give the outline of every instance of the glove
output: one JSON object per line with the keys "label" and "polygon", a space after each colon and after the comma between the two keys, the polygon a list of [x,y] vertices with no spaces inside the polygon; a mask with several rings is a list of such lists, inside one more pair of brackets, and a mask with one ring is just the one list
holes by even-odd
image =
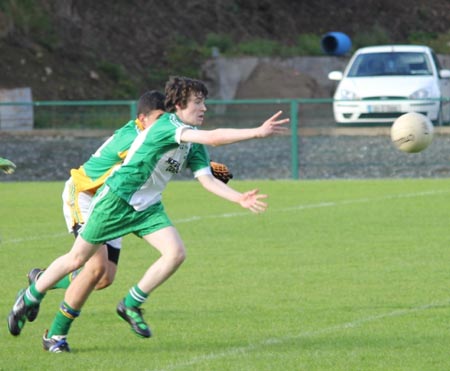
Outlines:
{"label": "glove", "polygon": [[12,162],[6,159],[0,157],[0,169],[7,174],[13,174],[16,168],[16,165]]}
{"label": "glove", "polygon": [[226,184],[227,184],[229,180],[233,178],[233,176],[226,165],[219,163],[211,161],[210,164],[212,173],[215,178],[221,181]]}

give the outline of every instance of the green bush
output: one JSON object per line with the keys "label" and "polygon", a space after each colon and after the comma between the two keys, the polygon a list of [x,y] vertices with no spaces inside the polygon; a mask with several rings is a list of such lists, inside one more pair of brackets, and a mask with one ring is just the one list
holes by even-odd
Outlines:
{"label": "green bush", "polygon": [[226,53],[231,49],[233,45],[233,41],[229,35],[212,33],[209,33],[206,37],[206,38],[204,46],[209,49],[213,48],[215,47],[219,49],[220,53]]}
{"label": "green bush", "polygon": [[103,61],[98,64],[98,69],[104,73],[111,79],[116,82],[118,82],[123,78],[125,74],[124,67],[121,65],[117,64],[107,61]]}
{"label": "green bush", "polygon": [[321,35],[308,33],[306,34],[302,34],[297,37],[298,42],[298,46],[296,47],[297,55],[319,55],[323,54],[321,47]]}
{"label": "green bush", "polygon": [[362,47],[374,45],[389,44],[393,43],[391,38],[387,30],[381,26],[376,23],[374,26],[366,31],[358,32],[352,37],[352,41],[353,49],[357,49]]}
{"label": "green bush", "polygon": [[51,17],[44,5],[33,0],[4,0],[0,2],[0,8],[13,22],[15,31],[27,36],[32,36],[40,44],[50,49],[54,48],[58,41],[57,33],[55,32]]}
{"label": "green bush", "polygon": [[121,65],[107,61],[103,61],[99,63],[97,68],[101,71],[110,79],[115,82],[114,96],[118,99],[134,99],[138,93],[138,89],[136,84],[128,75],[124,67]]}
{"label": "green bush", "polygon": [[236,45],[233,51],[239,55],[264,56],[273,56],[278,54],[280,50],[281,45],[277,42],[272,40],[263,39],[257,38],[259,39],[255,39],[248,41],[244,41]]}
{"label": "green bush", "polygon": [[205,46],[201,46],[192,40],[180,35],[176,35],[170,44],[168,45],[166,54],[162,65],[154,66],[150,66],[148,70],[147,77],[148,84],[153,89],[163,89],[165,81],[172,75],[189,76],[189,77],[198,78],[200,77],[200,70],[203,63],[210,55],[210,49]]}
{"label": "green bush", "polygon": [[439,33],[423,31],[417,31],[411,34],[410,34],[408,38],[408,42],[414,44],[421,44],[426,45],[434,49],[437,53],[446,54],[450,54],[450,31],[443,33]]}

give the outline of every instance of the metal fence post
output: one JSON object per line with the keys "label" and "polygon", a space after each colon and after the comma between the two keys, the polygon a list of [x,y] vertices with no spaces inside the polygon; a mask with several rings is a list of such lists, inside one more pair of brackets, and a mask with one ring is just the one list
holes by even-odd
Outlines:
{"label": "metal fence post", "polygon": [[137,117],[137,101],[131,101],[130,104],[130,120],[135,120]]}
{"label": "metal fence post", "polygon": [[290,101],[290,105],[291,139],[291,168],[292,178],[296,180],[299,179],[299,171],[298,166],[299,168],[298,141],[298,109],[299,101],[294,99]]}

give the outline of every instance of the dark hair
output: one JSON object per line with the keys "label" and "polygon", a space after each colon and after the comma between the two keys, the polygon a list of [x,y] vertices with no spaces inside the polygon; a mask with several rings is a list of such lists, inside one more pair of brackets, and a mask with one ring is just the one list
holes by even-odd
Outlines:
{"label": "dark hair", "polygon": [[148,115],[153,111],[158,109],[165,110],[164,102],[165,98],[164,94],[160,92],[155,90],[151,90],[146,92],[139,98],[137,110],[137,115],[141,114]]}
{"label": "dark hair", "polygon": [[179,77],[175,76],[170,78],[165,87],[165,92],[166,98],[165,102],[166,110],[169,112],[175,112],[176,108],[175,106],[179,105],[183,108],[185,108],[191,93],[198,97],[206,99],[208,95],[208,91],[206,85],[202,81],[185,77]]}

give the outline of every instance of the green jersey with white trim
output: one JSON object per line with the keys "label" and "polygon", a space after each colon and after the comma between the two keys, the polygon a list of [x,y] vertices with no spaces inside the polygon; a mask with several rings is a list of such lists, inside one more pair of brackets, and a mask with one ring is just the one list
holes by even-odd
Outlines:
{"label": "green jersey with white trim", "polygon": [[119,129],[98,148],[95,153],[91,155],[90,159],[77,169],[71,169],[71,176],[76,188],[80,192],[87,191],[93,194],[104,182],[111,172],[113,167],[123,162],[131,145],[138,134],[144,130],[141,122],[138,119],[130,121],[125,125]]}
{"label": "green jersey with white trim", "polygon": [[162,192],[173,175],[179,172],[186,167],[191,169],[195,177],[211,173],[208,153],[204,145],[193,143],[181,143],[181,134],[184,129],[196,129],[185,124],[173,113],[165,113],[151,126],[139,134],[131,146],[127,155],[122,165],[114,170],[105,183],[112,191],[131,205],[135,210],[140,211],[145,209],[161,200]]}

